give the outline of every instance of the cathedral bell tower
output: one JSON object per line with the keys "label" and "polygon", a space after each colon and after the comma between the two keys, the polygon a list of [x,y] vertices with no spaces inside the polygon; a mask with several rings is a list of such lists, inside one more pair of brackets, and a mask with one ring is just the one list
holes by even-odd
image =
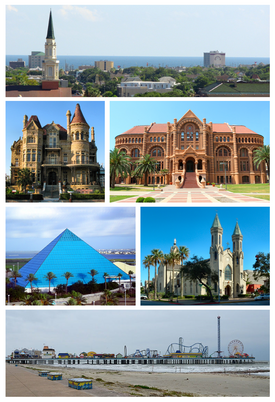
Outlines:
{"label": "cathedral bell tower", "polygon": [[221,289],[222,271],[222,259],[221,257],[223,253],[222,238],[223,233],[223,229],[220,223],[219,218],[217,213],[211,228],[211,237],[210,258],[210,264],[214,271],[216,271],[219,277],[218,289],[222,290]]}
{"label": "cathedral bell tower", "polygon": [[56,58],[56,43],[54,33],[52,15],[51,10],[50,13],[48,26],[48,29],[46,38],[45,47],[45,57],[43,62],[42,65],[43,72],[42,73],[43,81],[59,81],[59,62]]}
{"label": "cathedral bell tower", "polygon": [[242,249],[242,244],[243,236],[239,227],[239,225],[237,221],[232,237],[233,247],[233,272],[234,284],[233,297],[237,297],[238,295],[239,294],[245,292],[245,289],[241,288],[243,287],[243,257],[244,257]]}

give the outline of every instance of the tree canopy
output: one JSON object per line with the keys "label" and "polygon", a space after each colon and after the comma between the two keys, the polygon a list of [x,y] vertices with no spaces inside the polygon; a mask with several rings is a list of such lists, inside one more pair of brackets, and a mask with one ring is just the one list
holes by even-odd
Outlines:
{"label": "tree canopy", "polygon": [[201,283],[207,290],[210,296],[211,301],[213,301],[213,298],[211,286],[209,279],[214,283],[218,283],[218,275],[216,271],[211,270],[209,261],[197,256],[193,256],[189,261],[185,262],[182,268],[181,267],[181,272],[184,278],[190,281],[197,281]]}

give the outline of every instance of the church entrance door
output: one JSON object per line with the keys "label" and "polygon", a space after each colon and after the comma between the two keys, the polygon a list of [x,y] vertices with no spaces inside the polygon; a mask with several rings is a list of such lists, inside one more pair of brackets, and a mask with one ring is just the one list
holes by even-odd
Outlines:
{"label": "church entrance door", "polygon": [[186,171],[189,172],[194,172],[195,170],[195,165],[193,160],[188,160],[186,163]]}
{"label": "church entrance door", "polygon": [[55,185],[56,183],[56,172],[50,172],[48,178],[48,184],[51,185]]}
{"label": "church entrance door", "polygon": [[230,296],[231,296],[231,289],[230,285],[227,285],[225,288],[225,295]]}

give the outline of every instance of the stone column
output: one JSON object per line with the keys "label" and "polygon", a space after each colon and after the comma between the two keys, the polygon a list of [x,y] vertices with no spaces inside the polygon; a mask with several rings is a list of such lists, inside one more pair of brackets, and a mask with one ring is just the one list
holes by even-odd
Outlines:
{"label": "stone column", "polygon": [[248,152],[249,160],[249,164],[250,178],[250,182],[251,184],[255,184],[255,175],[253,167],[253,157],[252,150],[249,150]]}

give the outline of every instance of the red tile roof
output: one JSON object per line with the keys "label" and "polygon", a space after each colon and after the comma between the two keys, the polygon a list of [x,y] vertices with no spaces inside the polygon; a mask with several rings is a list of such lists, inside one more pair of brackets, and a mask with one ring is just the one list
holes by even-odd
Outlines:
{"label": "red tile roof", "polygon": [[144,133],[144,129],[145,127],[149,127],[150,125],[144,125],[140,126],[135,126],[132,128],[121,134],[142,134]]}
{"label": "red tile roof", "polygon": [[167,124],[159,124],[153,123],[151,127],[150,128],[149,132],[152,133],[166,133],[167,131]]}
{"label": "red tile roof", "polygon": [[36,115],[32,115],[28,121],[27,122],[25,126],[26,127],[32,122],[30,121],[34,121],[38,127],[38,128],[42,128],[39,120],[37,116]]}
{"label": "red tile roof", "polygon": [[87,123],[84,117],[80,108],[80,105],[78,104],[76,104],[76,106],[74,114],[72,119],[71,124],[74,123],[83,123],[87,124]]}

